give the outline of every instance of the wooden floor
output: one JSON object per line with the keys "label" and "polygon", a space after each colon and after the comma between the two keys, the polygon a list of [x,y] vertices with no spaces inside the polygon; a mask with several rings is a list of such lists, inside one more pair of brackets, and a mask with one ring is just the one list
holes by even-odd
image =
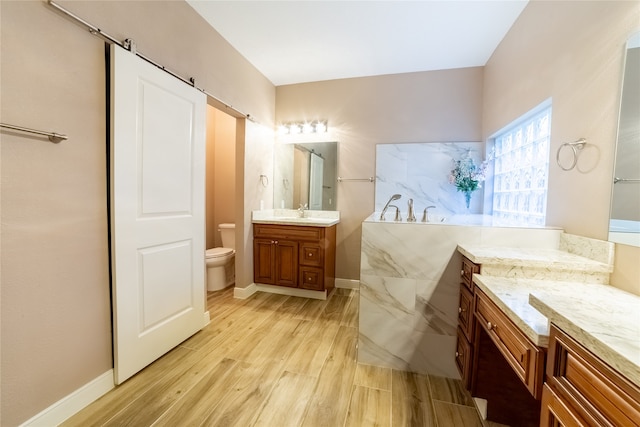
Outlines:
{"label": "wooden floor", "polygon": [[457,380],[421,375],[356,363],[358,311],[358,291],[338,289],[325,301],[258,293],[246,300],[235,300],[231,289],[208,294],[211,324],[160,359],[65,422],[63,426],[270,426],[310,426],[314,427],[359,426],[483,426],[469,396]]}

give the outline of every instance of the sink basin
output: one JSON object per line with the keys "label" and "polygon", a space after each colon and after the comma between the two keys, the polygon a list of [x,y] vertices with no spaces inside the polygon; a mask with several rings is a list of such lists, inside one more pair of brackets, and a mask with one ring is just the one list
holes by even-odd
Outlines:
{"label": "sink basin", "polygon": [[281,220],[293,222],[330,222],[334,220],[330,218],[324,218],[302,217],[274,217],[275,220]]}
{"label": "sink basin", "polygon": [[315,226],[328,227],[339,223],[340,221],[338,212],[328,214],[323,211],[305,211],[305,217],[298,216],[297,210],[270,210],[268,211],[254,211],[252,215],[252,222],[256,223],[271,224],[301,225],[308,226]]}
{"label": "sink basin", "polygon": [[332,225],[338,222],[338,220],[334,218],[325,218],[303,217],[285,217],[275,216],[270,218],[266,218],[259,222],[264,222],[264,221],[276,223],[299,224],[312,225],[310,224],[327,225]]}

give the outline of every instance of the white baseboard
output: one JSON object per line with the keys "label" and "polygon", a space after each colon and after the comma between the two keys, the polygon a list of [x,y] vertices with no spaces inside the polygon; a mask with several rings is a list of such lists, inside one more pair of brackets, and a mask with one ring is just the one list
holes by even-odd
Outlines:
{"label": "white baseboard", "polygon": [[360,280],[344,279],[336,278],[335,281],[335,287],[337,288],[350,289],[359,289],[360,287]]}
{"label": "white baseboard", "polygon": [[203,328],[207,326],[210,322],[210,313],[209,311],[205,311],[204,313],[203,322]]}
{"label": "white baseboard", "polygon": [[242,288],[234,287],[234,298],[240,299],[244,299],[248,298],[256,292],[257,292],[257,288],[255,283],[253,283],[247,286],[248,287]]}
{"label": "white baseboard", "polygon": [[115,387],[113,368],[73,392],[57,402],[50,406],[22,424],[21,427],[48,427],[60,424]]}
{"label": "white baseboard", "polygon": [[487,405],[488,401],[484,399],[476,397],[473,397],[476,407],[480,416],[482,420],[486,420],[487,418]]}

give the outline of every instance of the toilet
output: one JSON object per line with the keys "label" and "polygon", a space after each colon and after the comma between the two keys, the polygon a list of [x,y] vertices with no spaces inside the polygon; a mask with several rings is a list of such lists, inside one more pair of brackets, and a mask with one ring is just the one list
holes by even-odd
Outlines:
{"label": "toilet", "polygon": [[221,234],[223,247],[219,247],[208,249],[206,251],[207,285],[207,291],[214,291],[221,290],[235,283],[235,224],[220,223],[218,230]]}

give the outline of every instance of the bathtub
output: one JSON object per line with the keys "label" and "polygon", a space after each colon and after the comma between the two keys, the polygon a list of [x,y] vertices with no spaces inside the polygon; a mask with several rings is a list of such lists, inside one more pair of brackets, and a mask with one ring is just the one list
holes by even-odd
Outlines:
{"label": "bathtub", "polygon": [[640,221],[635,221],[615,219],[610,219],[609,236],[609,241],[629,245],[640,246]]}
{"label": "bathtub", "polygon": [[548,228],[555,229],[555,227],[532,225],[515,225],[504,221],[490,215],[476,214],[456,214],[449,216],[444,216],[437,213],[429,213],[429,222],[422,222],[422,213],[416,214],[416,222],[408,222],[406,219],[406,211],[401,212],[402,221],[394,222],[395,213],[395,209],[389,209],[386,213],[384,222],[380,220],[380,212],[375,212],[365,219],[364,222],[375,223],[402,224],[437,225],[470,226],[492,227],[541,228]]}

